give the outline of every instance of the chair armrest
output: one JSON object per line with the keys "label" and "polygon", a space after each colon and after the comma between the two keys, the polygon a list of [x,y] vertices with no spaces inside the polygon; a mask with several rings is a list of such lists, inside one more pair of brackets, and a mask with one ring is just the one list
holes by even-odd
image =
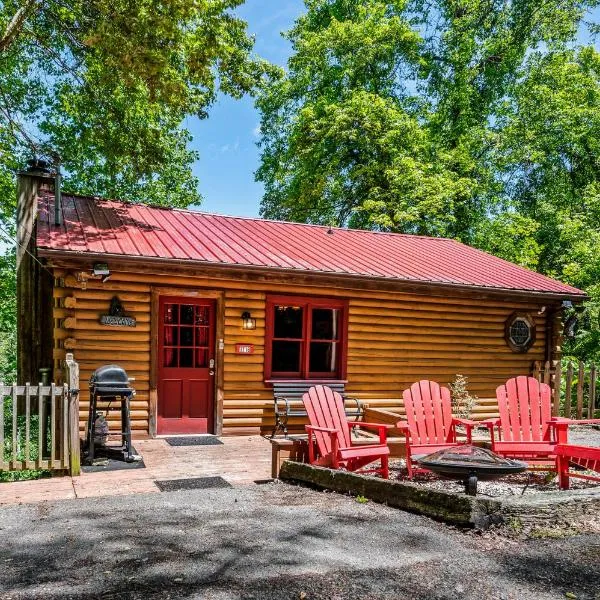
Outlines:
{"label": "chair armrest", "polygon": [[483,420],[478,423],[479,426],[485,426],[491,429],[492,428],[500,425],[500,418],[491,418],[489,419]]}
{"label": "chair armrest", "polygon": [[408,430],[409,432],[410,428],[409,424],[405,421],[398,421],[395,426],[397,429],[406,431]]}
{"label": "chair armrest", "polygon": [[456,425],[463,425],[470,428],[475,427],[479,425],[479,423],[468,419],[454,417],[451,422]]}
{"label": "chair armrest", "polygon": [[564,424],[568,425],[589,424],[600,424],[600,419],[580,419],[578,420],[561,417],[554,417],[546,423],[553,425],[564,425]]}
{"label": "chair armrest", "polygon": [[333,428],[328,428],[309,425],[305,425],[305,429],[308,431],[316,431],[333,434],[337,434],[339,433],[337,429]]}
{"label": "chair armrest", "polygon": [[355,422],[349,422],[346,424],[350,427],[357,427],[355,426],[362,427],[380,429],[390,429],[394,427],[393,425],[389,424],[375,423],[371,423],[359,421]]}

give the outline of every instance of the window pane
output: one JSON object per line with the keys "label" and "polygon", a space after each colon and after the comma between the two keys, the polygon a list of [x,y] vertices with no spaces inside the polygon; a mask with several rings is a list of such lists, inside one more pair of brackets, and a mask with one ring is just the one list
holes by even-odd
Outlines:
{"label": "window pane", "polygon": [[165,307],[165,323],[170,324],[178,324],[178,305],[171,304],[167,304]]}
{"label": "window pane", "polygon": [[196,330],[196,346],[204,347],[208,346],[208,336],[209,330],[205,327],[198,327]]}
{"label": "window pane", "polygon": [[274,338],[290,338],[301,339],[303,332],[303,308],[296,306],[275,306],[274,311]]}
{"label": "window pane", "polygon": [[333,340],[337,340],[339,335],[339,319],[340,309],[316,308],[312,310],[312,339]]}
{"label": "window pane", "polygon": [[194,329],[191,327],[180,327],[180,346],[194,346]]}
{"label": "window pane", "polygon": [[310,346],[309,369],[311,373],[327,373],[334,374],[337,372],[338,358],[338,343],[318,342],[312,342]]}
{"label": "window pane", "polygon": [[209,311],[208,307],[204,307],[198,306],[200,307],[196,307],[196,325],[209,325]]}
{"label": "window pane", "polygon": [[274,341],[272,347],[272,372],[291,372],[295,373],[300,371],[301,342],[279,341]]}
{"label": "window pane", "polygon": [[169,367],[174,368],[178,367],[178,349],[164,349],[164,367]]}
{"label": "window pane", "polygon": [[194,352],[196,352],[196,365],[195,363],[196,368],[204,368],[208,366],[208,349],[198,349]]}
{"label": "window pane", "polygon": [[194,366],[193,359],[193,355],[194,351],[190,348],[180,348],[180,361],[179,366],[185,368],[190,368]]}
{"label": "window pane", "polygon": [[190,325],[194,324],[194,319],[195,305],[180,305],[180,324]]}
{"label": "window pane", "polygon": [[178,327],[172,327],[166,326],[164,330],[164,346],[178,346]]}

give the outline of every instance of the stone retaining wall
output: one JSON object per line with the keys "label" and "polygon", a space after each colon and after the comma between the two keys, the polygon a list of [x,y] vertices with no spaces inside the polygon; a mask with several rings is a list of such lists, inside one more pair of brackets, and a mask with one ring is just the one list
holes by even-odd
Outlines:
{"label": "stone retaining wall", "polygon": [[532,528],[554,527],[558,525],[572,525],[577,521],[600,517],[600,487],[586,490],[547,492],[525,496],[493,499],[453,492],[434,490],[408,482],[392,481],[345,471],[335,470],[284,460],[280,472],[280,479],[303,483],[323,489],[363,496],[371,500],[454,524],[484,529],[496,524],[505,523],[518,530]]}

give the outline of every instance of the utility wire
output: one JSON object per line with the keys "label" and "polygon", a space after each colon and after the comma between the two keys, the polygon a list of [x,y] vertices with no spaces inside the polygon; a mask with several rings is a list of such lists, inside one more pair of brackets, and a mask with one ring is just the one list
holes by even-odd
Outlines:
{"label": "utility wire", "polygon": [[5,239],[16,245],[22,249],[26,253],[48,273],[54,279],[54,273],[23,245],[19,243],[18,239],[12,237],[12,235],[4,229],[4,225],[0,225],[0,234],[4,234]]}

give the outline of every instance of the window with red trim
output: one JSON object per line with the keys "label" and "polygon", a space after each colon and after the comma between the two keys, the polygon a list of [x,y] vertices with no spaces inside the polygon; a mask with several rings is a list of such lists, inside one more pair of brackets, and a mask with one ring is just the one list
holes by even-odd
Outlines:
{"label": "window with red trim", "polygon": [[267,298],[266,349],[265,373],[267,378],[330,379],[341,379],[345,373],[347,301],[332,299],[279,296]]}

